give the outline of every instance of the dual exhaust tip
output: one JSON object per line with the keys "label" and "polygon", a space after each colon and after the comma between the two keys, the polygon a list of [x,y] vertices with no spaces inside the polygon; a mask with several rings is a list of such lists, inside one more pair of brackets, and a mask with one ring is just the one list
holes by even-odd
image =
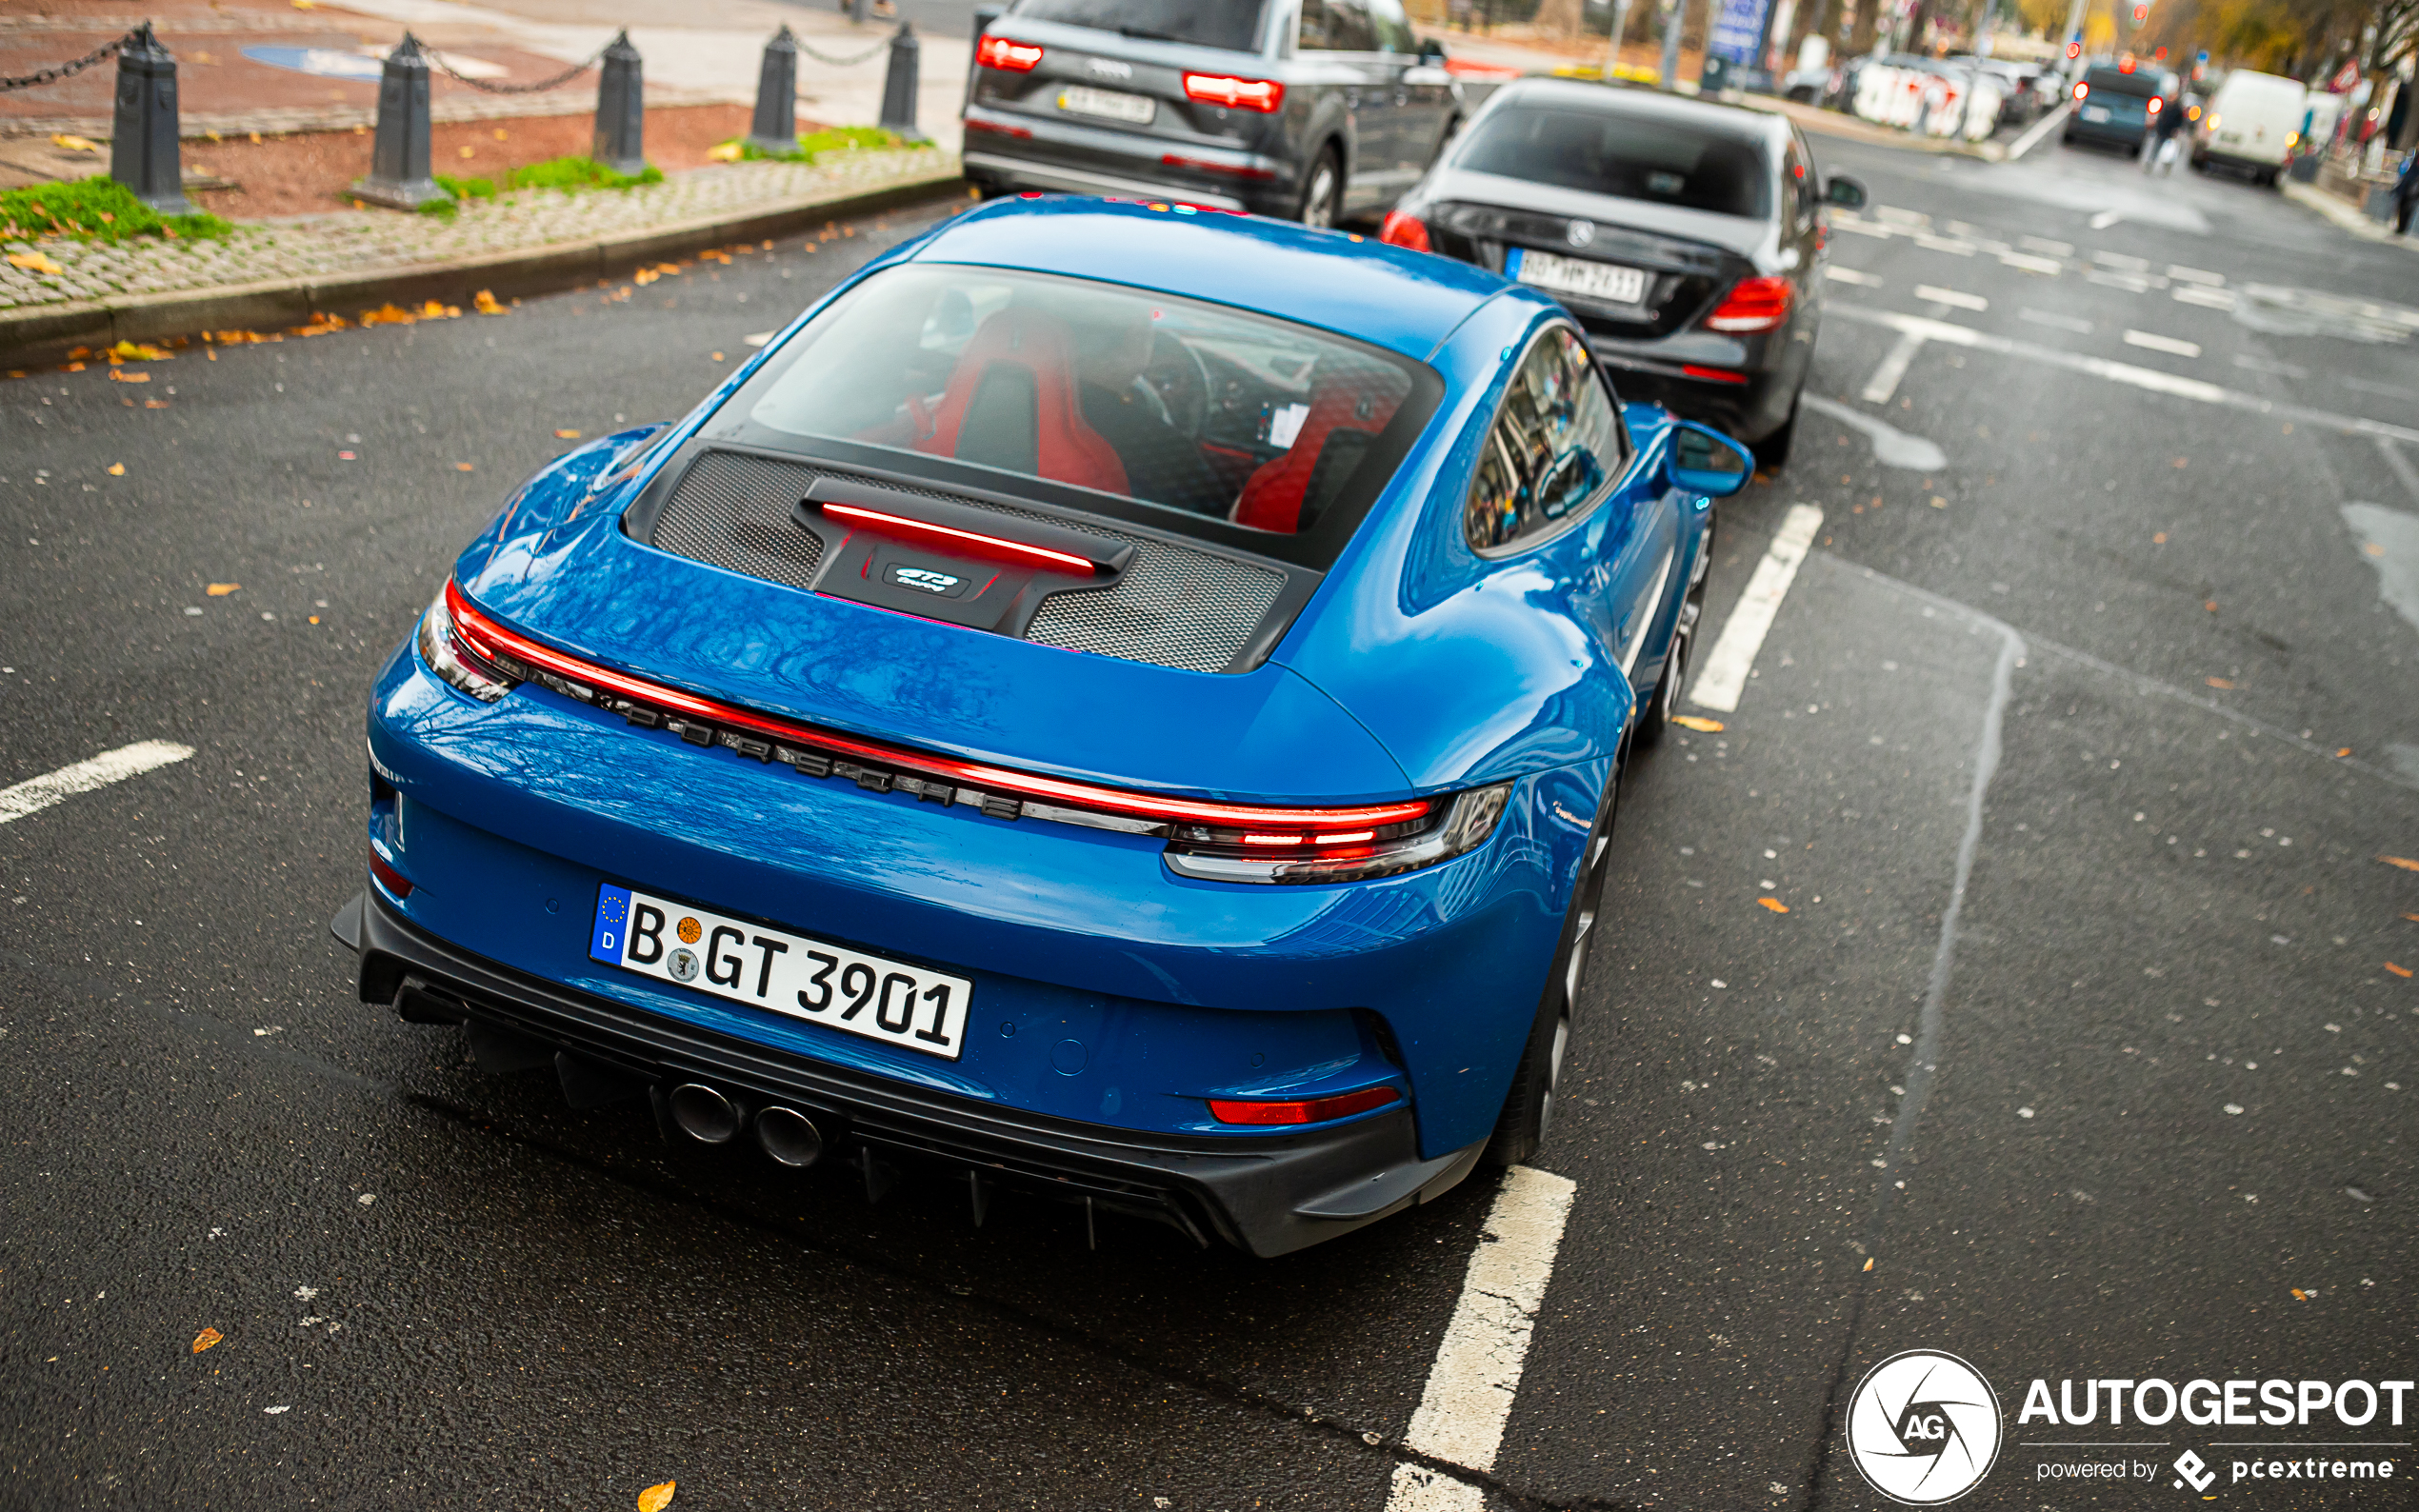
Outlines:
{"label": "dual exhaust tip", "polygon": [[775,1104],[752,1112],[719,1090],[701,1083],[686,1083],[673,1088],[667,1098],[671,1120],[683,1132],[706,1144],[730,1144],[751,1126],[757,1143],[768,1156],[784,1166],[802,1168],[812,1165],[824,1153],[825,1141],[813,1123],[796,1108]]}

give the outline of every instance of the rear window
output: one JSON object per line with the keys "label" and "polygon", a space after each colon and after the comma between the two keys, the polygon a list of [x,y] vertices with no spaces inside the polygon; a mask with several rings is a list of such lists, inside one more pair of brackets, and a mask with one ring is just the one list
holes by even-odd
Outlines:
{"label": "rear window", "polygon": [[2086,77],[2090,92],[2112,92],[2146,98],[2164,93],[2165,74],[2138,70],[2128,72],[2112,67],[2097,67],[2089,70]]}
{"label": "rear window", "polygon": [[1753,141],[1676,122],[1570,109],[1514,107],[1489,113],[1474,125],[1455,166],[1558,187],[1737,216],[1763,217],[1770,210],[1770,173],[1761,146]]}
{"label": "rear window", "polygon": [[[1296,560],[1323,567],[1394,471],[1441,393],[1441,381],[1422,364],[1327,332],[1234,308],[1084,280],[975,266],[907,264],[882,271],[851,290],[789,342],[725,408],[707,434],[758,446],[876,459],[883,468],[1038,498]],[[1317,545],[1314,554],[1284,546],[1293,539]]]}
{"label": "rear window", "polygon": [[1255,50],[1265,0],[1023,0],[1011,10],[1014,17],[1086,27],[1146,39],[1171,41],[1241,51]]}

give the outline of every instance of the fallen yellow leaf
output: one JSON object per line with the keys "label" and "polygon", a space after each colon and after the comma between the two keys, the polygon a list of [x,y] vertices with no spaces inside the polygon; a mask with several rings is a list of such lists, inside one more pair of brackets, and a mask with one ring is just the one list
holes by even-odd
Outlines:
{"label": "fallen yellow leaf", "polygon": [[719,350],[711,353],[711,360],[718,363],[725,360],[725,354]]}
{"label": "fallen yellow leaf", "polygon": [[380,308],[361,312],[358,323],[365,328],[380,325],[407,325],[414,323],[420,318],[417,312],[405,309],[390,302]]}
{"label": "fallen yellow leaf", "polygon": [[1689,715],[1678,715],[1671,718],[1670,723],[1697,732],[1716,732],[1724,730],[1726,726],[1722,722],[1704,717]]}
{"label": "fallen yellow leaf", "polygon": [[111,476],[124,476],[126,471],[125,464],[117,463],[110,466],[106,470]]}
{"label": "fallen yellow leaf", "polygon": [[660,1512],[671,1502],[676,1487],[676,1482],[668,1481],[646,1488],[638,1495],[636,1503],[638,1512]]}
{"label": "fallen yellow leaf", "polygon": [[2344,758],[2352,755],[2352,747],[2347,746],[2336,749],[2335,754],[2337,758]]}
{"label": "fallen yellow leaf", "polygon": [[474,470],[474,464],[465,462],[454,464],[456,470],[463,472],[470,472]]}
{"label": "fallen yellow leaf", "polygon": [[1759,897],[1756,901],[1762,905],[1774,912],[1785,914],[1790,911],[1789,907],[1776,899],[1769,897]]}
{"label": "fallen yellow leaf", "polygon": [[2374,556],[2381,557],[2386,554],[2386,547],[2381,544],[2372,542],[2364,546],[2364,551],[2368,554]]}
{"label": "fallen yellow leaf", "polygon": [[130,340],[120,340],[106,352],[114,361],[150,361],[169,360],[170,354],[156,346],[136,343]]}
{"label": "fallen yellow leaf", "polygon": [[710,149],[708,155],[710,160],[728,163],[740,161],[745,149],[741,142],[734,140],[717,145]]}
{"label": "fallen yellow leaf", "polygon": [[559,439],[579,439],[582,433],[579,429],[571,428],[557,428],[554,432],[555,437]]}
{"label": "fallen yellow leaf", "polygon": [[152,399],[145,401],[145,408],[152,409],[164,409],[171,407],[169,401]]}
{"label": "fallen yellow leaf", "polygon": [[2232,689],[2235,686],[2230,680],[2211,676],[2204,679],[2208,686],[2220,689]]}
{"label": "fallen yellow leaf", "polygon": [[211,583],[207,586],[206,592],[208,596],[216,597],[226,596],[241,590],[241,585],[234,583]]}
{"label": "fallen yellow leaf", "polygon": [[213,1327],[206,1327],[192,1340],[191,1352],[197,1354],[213,1346],[222,1341],[224,1336]]}
{"label": "fallen yellow leaf", "polygon": [[1862,1267],[1862,1271],[1869,1272],[1874,1268],[1874,1260],[1869,1257]]}
{"label": "fallen yellow leaf", "polygon": [[2158,532],[2153,535],[2152,539],[2154,544],[2165,545],[2168,540],[2168,534],[2165,532]]}
{"label": "fallen yellow leaf", "polygon": [[2380,862],[2410,871],[2419,872],[2419,860],[2380,854],[2376,859]]}
{"label": "fallen yellow leaf", "polygon": [[2414,922],[2419,922],[2419,913],[2406,913],[2403,917],[2406,921]]}
{"label": "fallen yellow leaf", "polygon": [[2289,1289],[2294,1299],[2308,1301],[2307,1295],[2301,1288],[2295,1287]]}
{"label": "fallen yellow leaf", "polygon": [[63,149],[75,151],[95,152],[99,150],[98,144],[78,135],[64,133],[54,133],[51,138],[53,144]]}
{"label": "fallen yellow leaf", "polygon": [[37,249],[25,252],[8,254],[7,261],[11,265],[25,270],[46,275],[64,274],[66,268]]}
{"label": "fallen yellow leaf", "polygon": [[2408,979],[2413,976],[2412,969],[2404,967],[2389,961],[2385,963],[2385,968],[2400,977]]}
{"label": "fallen yellow leaf", "polygon": [[142,384],[151,382],[151,375],[146,372],[130,372],[121,368],[113,368],[109,374],[110,380],[129,384]]}
{"label": "fallen yellow leaf", "polygon": [[473,303],[475,308],[481,315],[500,315],[506,312],[505,308],[489,289],[480,289],[475,296]]}

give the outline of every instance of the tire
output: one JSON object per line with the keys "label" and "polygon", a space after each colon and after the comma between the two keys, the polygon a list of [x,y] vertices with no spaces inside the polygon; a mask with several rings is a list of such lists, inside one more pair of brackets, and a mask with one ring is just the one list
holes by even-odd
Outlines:
{"label": "tire", "polygon": [[1502,1169],[1529,1160],[1550,1132],[1572,1030],[1572,1005],[1584,974],[1605,883],[1612,820],[1620,784],[1619,766],[1589,843],[1585,860],[1567,918],[1562,942],[1549,970],[1537,1013],[1494,1130],[1481,1158],[1485,1163]]}
{"label": "tire", "polygon": [[1331,229],[1341,214],[1345,180],[1339,153],[1332,146],[1322,149],[1308,176],[1303,194],[1294,218],[1306,227],[1321,229]]}
{"label": "tire", "polygon": [[1786,467],[1791,452],[1795,428],[1798,419],[1800,397],[1794,394],[1789,417],[1780,428],[1749,447],[1758,471],[1777,474]]}

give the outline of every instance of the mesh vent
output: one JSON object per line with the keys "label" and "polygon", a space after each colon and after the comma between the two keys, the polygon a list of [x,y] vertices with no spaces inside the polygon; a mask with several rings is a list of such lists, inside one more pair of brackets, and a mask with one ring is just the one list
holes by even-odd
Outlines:
{"label": "mesh vent", "polygon": [[[1216,672],[1229,664],[1276,600],[1286,580],[1275,570],[1146,537],[1126,535],[1108,523],[1086,520],[1084,529],[1136,546],[1135,557],[1114,589],[1060,591],[1044,602],[1027,628],[1025,639],[1070,649],[1191,670]],[[810,587],[822,548],[812,536],[790,522],[790,509],[822,471],[804,466],[713,450],[698,460],[664,508],[651,542],[661,549],[745,574],[802,588]],[[882,481],[879,486],[1039,523],[1063,524],[1061,517]]]}

